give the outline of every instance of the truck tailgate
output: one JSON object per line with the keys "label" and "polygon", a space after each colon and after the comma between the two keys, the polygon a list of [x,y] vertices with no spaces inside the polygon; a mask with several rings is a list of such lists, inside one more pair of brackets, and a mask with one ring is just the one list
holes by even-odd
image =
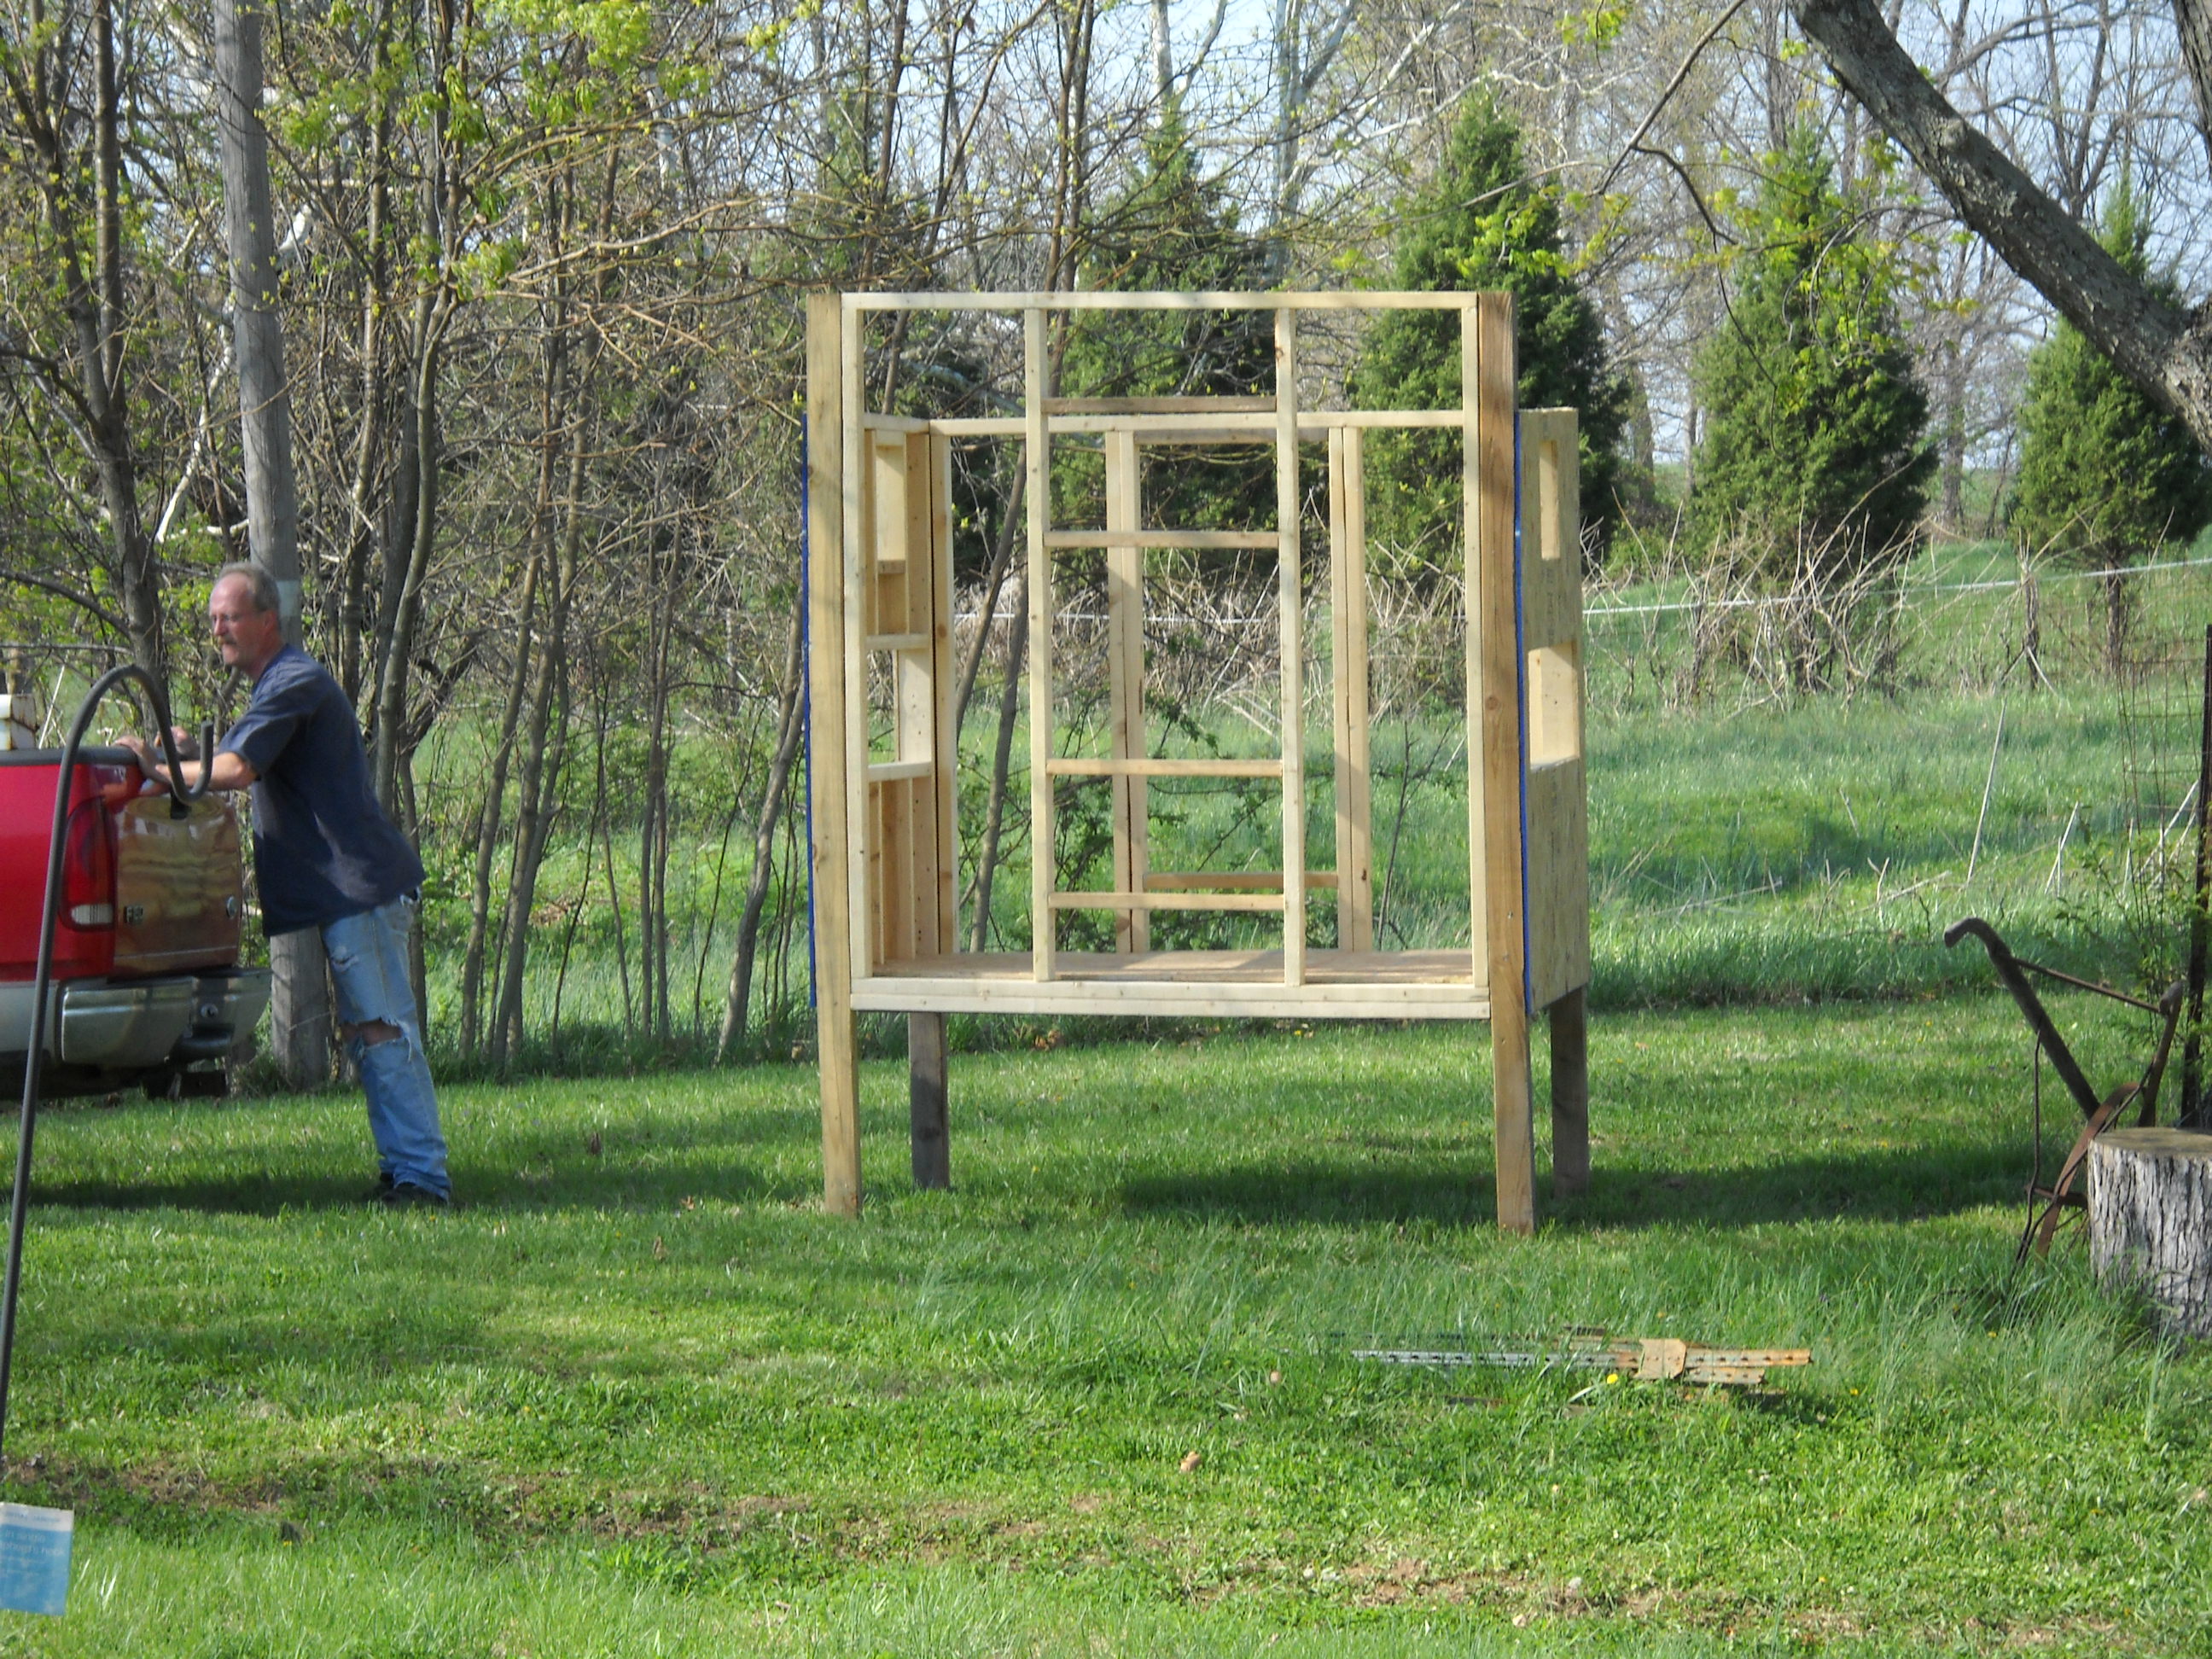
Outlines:
{"label": "truck tailgate", "polygon": [[210,799],[183,806],[165,793],[131,799],[116,811],[116,931],[113,972],[124,976],[168,974],[188,969],[222,967],[236,960],[240,940],[243,895],[239,830],[235,813],[227,801]]}

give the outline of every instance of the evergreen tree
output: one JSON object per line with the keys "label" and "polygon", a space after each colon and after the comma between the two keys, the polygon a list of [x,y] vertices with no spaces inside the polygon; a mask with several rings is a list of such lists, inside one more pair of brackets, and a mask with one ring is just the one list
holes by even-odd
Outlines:
{"label": "evergreen tree", "polygon": [[[1083,270],[1085,287],[1109,290],[1249,291],[1267,286],[1266,245],[1243,231],[1218,182],[1203,177],[1179,108],[1171,101],[1159,126],[1146,138],[1141,164],[1124,191],[1103,208]],[[1063,393],[1078,398],[1264,395],[1273,390],[1273,316],[1263,311],[1079,313],[1073,322],[1060,378]],[[1146,506],[1152,522],[1172,528],[1244,527],[1273,523],[1275,474],[1271,447],[1242,446],[1221,453],[1148,451],[1144,459]],[[1076,465],[1058,469],[1056,488],[1068,513],[1095,513],[1103,473],[1073,456]]]}
{"label": "evergreen tree", "polygon": [[[1604,545],[1619,514],[1613,494],[1628,406],[1627,385],[1610,369],[1600,313],[1577,285],[1563,256],[1557,191],[1526,180],[1518,130],[1486,94],[1475,94],[1463,104],[1435,175],[1400,209],[1392,286],[1414,291],[1507,290],[1515,297],[1519,402],[1525,407],[1571,406],[1579,410],[1582,511]],[[1455,435],[1431,432],[1377,433],[1369,440],[1370,524],[1378,535],[1449,564],[1461,532],[1462,492]],[[1461,321],[1454,312],[1404,312],[1386,314],[1372,327],[1353,383],[1359,403],[1367,407],[1449,407],[1461,401]]]}
{"label": "evergreen tree", "polygon": [[[2117,572],[2142,552],[2164,544],[2189,542],[2212,518],[2212,468],[2181,421],[2154,405],[2071,325],[2061,320],[2051,339],[2031,356],[2026,398],[2021,412],[2021,461],[2010,515],[2014,533],[2030,554],[2055,553],[2095,568]],[[2180,303],[2172,282],[2149,276],[2148,215],[2124,178],[2107,205],[2102,241],[2131,276],[2145,280],[2168,301]],[[2122,667],[2128,611],[2124,580],[2116,574],[2106,580],[2106,660],[2112,672]]]}
{"label": "evergreen tree", "polygon": [[1746,536],[1777,575],[1796,567],[1802,548],[1820,549],[1829,568],[1839,573],[1894,555],[1907,545],[1922,512],[1936,457],[1921,442],[1929,408],[1896,319],[1895,295],[1906,274],[1896,248],[1864,236],[1869,200],[1839,191],[1816,133],[1802,128],[1775,156],[1755,206],[1738,221],[1746,235],[1725,325],[1700,355],[1696,369],[1700,403],[1711,414],[1697,457],[1693,522],[1710,541]]}

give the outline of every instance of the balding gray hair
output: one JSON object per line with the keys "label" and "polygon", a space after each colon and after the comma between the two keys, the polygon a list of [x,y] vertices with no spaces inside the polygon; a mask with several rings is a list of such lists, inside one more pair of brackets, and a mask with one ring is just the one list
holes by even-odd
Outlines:
{"label": "balding gray hair", "polygon": [[232,578],[239,579],[247,585],[256,611],[264,614],[276,612],[280,609],[280,599],[276,585],[265,568],[257,564],[240,562],[224,564],[216,574],[216,585]]}

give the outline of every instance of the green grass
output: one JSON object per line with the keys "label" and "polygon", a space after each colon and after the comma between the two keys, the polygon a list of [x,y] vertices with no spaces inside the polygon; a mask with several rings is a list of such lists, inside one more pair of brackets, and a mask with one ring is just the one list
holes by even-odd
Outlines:
{"label": "green grass", "polygon": [[[1520,1242],[1490,1224],[1486,1039],[1480,1028],[1352,1029],[962,1058],[955,1073],[954,1193],[908,1188],[898,1073],[866,1070],[867,1217],[856,1225],[823,1217],[812,1075],[803,1067],[447,1091],[463,1207],[451,1216],[387,1215],[357,1202],[367,1152],[357,1103],[341,1097],[56,1110],[45,1124],[10,1440],[9,1497],[76,1508],[79,1568],[66,1620],[3,1616],[0,1654],[1403,1653],[2010,1650],[2210,1652],[2201,1613],[2212,1585],[2212,1361],[2160,1346],[2134,1308],[2094,1294],[2075,1249],[2008,1282],[2027,1152],[2025,1039],[2008,1004],[1981,995],[1942,1002],[1618,1014],[1593,1024],[1597,1172],[1590,1194]],[[1728,1343],[1810,1345],[1818,1363],[1752,1396],[1546,1374],[1402,1371],[1353,1363],[1362,1343],[1556,1331],[1577,1323]],[[2115,1077],[2130,1038],[2090,1004],[2064,1008],[2100,1082]]]}

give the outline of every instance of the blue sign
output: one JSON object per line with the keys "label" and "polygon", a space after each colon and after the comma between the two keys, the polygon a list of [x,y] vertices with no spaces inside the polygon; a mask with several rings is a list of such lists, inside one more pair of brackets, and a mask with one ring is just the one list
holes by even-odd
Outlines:
{"label": "blue sign", "polygon": [[0,1607],[53,1616],[64,1614],[69,1585],[73,1534],[73,1511],[0,1502]]}

